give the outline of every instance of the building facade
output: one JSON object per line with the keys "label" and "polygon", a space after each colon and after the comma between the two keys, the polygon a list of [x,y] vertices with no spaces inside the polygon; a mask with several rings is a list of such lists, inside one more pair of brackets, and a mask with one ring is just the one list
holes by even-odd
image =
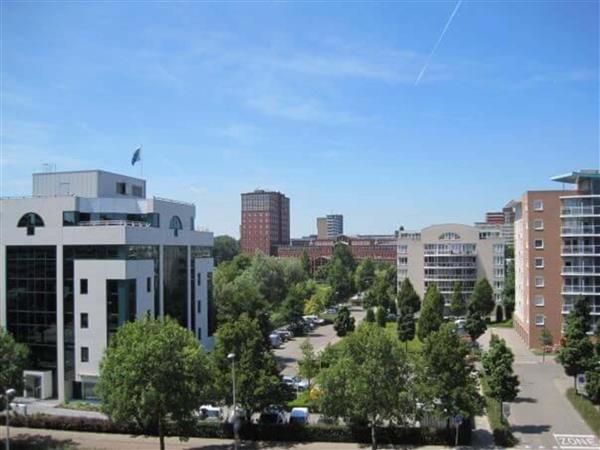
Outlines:
{"label": "building facade", "polygon": [[558,344],[561,339],[566,316],[571,310],[577,297],[584,297],[589,303],[595,328],[600,320],[600,227],[600,175],[597,170],[575,172],[552,178],[556,181],[576,187],[572,190],[527,191],[517,203],[515,226],[515,306],[514,325],[517,332],[530,348],[540,347],[540,335],[545,327],[552,335],[554,344]]}
{"label": "building facade", "polygon": [[92,398],[99,373],[99,363],[110,338],[123,323],[149,314],[156,317],[171,316],[183,326],[193,331],[207,349],[212,348],[216,313],[212,295],[212,233],[196,231],[194,226],[195,208],[192,204],[157,198],[146,198],[146,184],[144,180],[97,170],[33,174],[33,196],[0,199],[0,256],[2,277],[0,283],[0,325],[29,347],[30,354],[25,375],[27,396],[44,398],[53,397],[63,401],[70,398]]}
{"label": "building facade", "polygon": [[343,215],[339,214],[330,214],[325,217],[321,217],[317,218],[317,235],[319,239],[334,239],[339,236],[343,235]]}
{"label": "building facade", "polygon": [[278,256],[283,257],[291,257],[300,258],[305,251],[308,254],[311,265],[311,270],[314,270],[320,266],[325,264],[331,259],[335,245],[340,244],[347,245],[356,261],[361,261],[365,259],[392,264],[396,263],[396,235],[367,235],[347,236],[341,235],[334,239],[319,239],[314,236],[301,239],[293,239],[290,245],[278,247]]}
{"label": "building facade", "polygon": [[267,255],[276,255],[277,245],[288,245],[290,241],[290,201],[283,193],[259,190],[253,192],[241,194],[241,207],[240,248],[243,253],[252,254],[259,251]]}
{"label": "building facade", "polygon": [[455,224],[432,225],[420,231],[400,231],[397,246],[397,272],[399,285],[406,277],[410,280],[421,299],[430,285],[434,284],[443,295],[448,305],[456,283],[461,282],[464,301],[472,294],[476,281],[485,277],[493,288],[497,305],[501,304],[505,273],[505,243],[498,228],[494,226],[481,228],[474,226]]}

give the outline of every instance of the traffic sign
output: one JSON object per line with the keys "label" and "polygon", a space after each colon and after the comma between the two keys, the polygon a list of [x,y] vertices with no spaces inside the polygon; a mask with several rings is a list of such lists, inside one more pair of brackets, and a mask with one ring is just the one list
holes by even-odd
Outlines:
{"label": "traffic sign", "polygon": [[464,417],[461,415],[459,414],[454,417],[454,420],[457,425],[461,425],[463,423]]}

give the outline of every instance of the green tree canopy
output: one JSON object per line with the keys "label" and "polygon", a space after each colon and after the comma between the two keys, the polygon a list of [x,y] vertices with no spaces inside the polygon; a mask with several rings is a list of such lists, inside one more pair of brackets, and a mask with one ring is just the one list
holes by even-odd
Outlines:
{"label": "green tree canopy", "polygon": [[311,265],[309,256],[307,251],[303,250],[300,260],[301,265],[303,269],[307,275],[311,273]]}
{"label": "green tree canopy", "polygon": [[465,328],[471,339],[471,341],[474,341],[480,337],[486,331],[487,325],[485,321],[481,316],[479,312],[475,311],[469,311],[466,319]]}
{"label": "green tree canopy", "polygon": [[482,362],[484,368],[490,396],[499,402],[502,410],[502,403],[508,401],[512,401],[517,397],[519,390],[519,383],[518,378],[513,372],[513,368],[514,356],[511,350],[506,346],[506,342],[493,334],[490,343],[490,349],[483,355]]}
{"label": "green tree canopy", "polygon": [[0,393],[4,393],[8,389],[14,389],[18,392],[21,392],[23,388],[23,371],[27,362],[28,350],[26,345],[16,342],[11,334],[6,330],[0,327]]}
{"label": "green tree canopy", "polygon": [[226,356],[231,353],[235,353],[236,385],[236,401],[249,413],[258,411],[272,403],[278,403],[284,400],[285,396],[276,362],[269,348],[262,337],[260,325],[256,319],[252,319],[246,314],[242,314],[236,322],[229,322],[222,325],[217,331],[215,348],[211,355],[216,371],[217,378],[216,387],[219,398],[230,405],[232,401],[232,374],[231,363]]}
{"label": "green tree canopy", "polygon": [[368,258],[360,263],[357,267],[355,273],[355,284],[356,288],[359,292],[363,292],[368,290],[372,286],[375,279],[375,265],[372,259]]}
{"label": "green tree canopy", "polygon": [[335,245],[332,255],[332,261],[338,260],[342,262],[343,266],[350,272],[353,273],[356,267],[356,262],[354,258],[348,245],[340,242]]}
{"label": "green tree canopy", "polygon": [[194,413],[211,395],[212,376],[213,372],[209,360],[193,333],[178,325],[176,321],[169,318],[157,320],[145,316],[143,320],[125,323],[112,338],[100,365],[100,376],[95,390],[102,402],[101,408],[113,421],[125,424],[130,424],[146,433],[158,432],[161,450],[164,449],[164,435],[167,427],[183,437],[187,436],[194,421]]}
{"label": "green tree canopy", "polygon": [[235,256],[239,254],[240,249],[239,245],[239,241],[230,236],[226,235],[223,235],[214,237],[213,250],[213,254],[216,266],[225,261],[231,261]]}
{"label": "green tree canopy", "polygon": [[483,412],[483,401],[478,391],[476,378],[473,374],[473,367],[466,359],[468,350],[455,331],[453,324],[444,324],[439,330],[431,333],[425,340],[422,353],[423,359],[420,368],[420,389],[422,397],[439,417],[444,418],[460,414],[466,417],[473,417]]}
{"label": "green tree canopy", "polygon": [[261,294],[270,305],[279,305],[285,299],[289,285],[286,279],[286,272],[284,268],[284,262],[274,257],[266,256],[258,252],[253,258],[251,265],[248,270],[249,274],[254,282],[257,286]]}
{"label": "green tree canopy", "polygon": [[418,322],[417,334],[419,339],[423,342],[431,333],[439,330],[444,321],[443,315],[444,313],[444,298],[433,283],[428,288],[424,299]]}
{"label": "green tree canopy", "polygon": [[310,387],[312,385],[312,381],[317,375],[319,371],[319,359],[315,353],[313,346],[307,338],[301,345],[302,358],[299,362],[299,372],[300,376],[307,379]]}
{"label": "green tree canopy", "polygon": [[377,325],[381,327],[385,327],[386,326],[387,316],[387,310],[380,306],[378,308],[377,306],[376,317],[376,321]]}
{"label": "green tree canopy", "polygon": [[352,317],[348,308],[344,306],[338,312],[334,321],[334,328],[338,336],[342,337],[354,331],[355,327],[355,321],[354,317]]}
{"label": "green tree canopy", "polygon": [[464,314],[465,308],[463,297],[462,287],[462,283],[459,281],[454,283],[454,288],[453,293],[451,297],[450,304],[450,312],[455,316],[460,316]]}
{"label": "green tree canopy", "polygon": [[332,289],[332,296],[334,301],[339,302],[345,301],[352,295],[353,291],[352,274],[351,270],[346,267],[341,259],[335,257],[329,264],[327,280]]}
{"label": "green tree canopy", "polygon": [[320,383],[323,392],[319,400],[322,413],[328,417],[348,417],[355,421],[365,421],[372,429],[372,448],[377,448],[375,427],[387,421],[404,424],[412,417],[414,401],[410,372],[405,353],[399,349],[398,341],[392,338],[381,328],[373,324],[365,323],[346,339],[337,360],[320,374]]}
{"label": "green tree canopy", "polygon": [[408,351],[408,342],[412,341],[415,337],[416,331],[416,324],[414,315],[410,307],[404,306],[399,308],[399,314],[397,320],[397,334],[400,341],[405,343],[405,350]]}
{"label": "green tree canopy", "polygon": [[482,278],[476,283],[468,305],[469,309],[475,311],[479,312],[481,316],[485,318],[491,314],[495,307],[494,294],[493,290],[486,278]]}
{"label": "green tree canopy", "polygon": [[398,305],[400,309],[403,306],[409,307],[413,312],[418,312],[421,306],[421,302],[419,297],[408,278],[406,278],[402,281],[398,295]]}
{"label": "green tree canopy", "polygon": [[506,273],[504,286],[502,294],[502,301],[505,308],[506,316],[508,318],[512,317],[512,314],[514,310],[515,300],[515,270],[514,261],[510,260],[507,264],[506,269]]}
{"label": "green tree canopy", "polygon": [[368,308],[366,313],[365,320],[366,322],[371,323],[375,323],[375,314],[372,308]]}

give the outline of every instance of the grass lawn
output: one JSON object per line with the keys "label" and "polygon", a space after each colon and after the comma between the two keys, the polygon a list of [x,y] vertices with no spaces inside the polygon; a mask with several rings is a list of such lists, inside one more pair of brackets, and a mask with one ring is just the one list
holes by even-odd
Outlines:
{"label": "grass lawn", "polygon": [[[408,342],[408,351],[412,353],[417,353],[421,352],[423,343],[415,336],[415,338]],[[386,330],[393,338],[397,339],[397,322],[388,322],[386,325]],[[401,345],[404,347],[406,344],[401,341]]]}
{"label": "grass lawn", "polygon": [[576,394],[575,388],[569,388],[567,391],[567,397],[576,410],[577,410],[583,419],[597,435],[600,437],[600,411],[597,406],[592,403],[589,399],[581,395]]}
{"label": "grass lawn", "polygon": [[100,412],[100,403],[94,403],[82,401],[72,401],[70,402],[61,404],[57,407],[61,408],[74,410],[89,411]]}
{"label": "grass lawn", "polygon": [[512,318],[501,322],[494,322],[489,324],[489,327],[492,328],[513,328],[513,320]]}

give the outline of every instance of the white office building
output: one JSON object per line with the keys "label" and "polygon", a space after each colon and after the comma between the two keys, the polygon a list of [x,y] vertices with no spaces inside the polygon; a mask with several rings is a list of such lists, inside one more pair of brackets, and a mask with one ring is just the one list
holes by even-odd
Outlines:
{"label": "white office building", "polygon": [[99,363],[110,338],[123,323],[149,314],[157,317],[170,316],[192,331],[207,349],[212,349],[216,313],[212,297],[213,233],[194,230],[195,208],[193,204],[158,198],[146,198],[146,180],[97,170],[90,171],[38,173],[33,175],[33,196],[0,199],[0,326],[7,329],[18,341],[29,345],[30,355],[25,375],[26,395],[41,398],[57,398],[61,401],[72,398],[92,398],[99,374]]}

